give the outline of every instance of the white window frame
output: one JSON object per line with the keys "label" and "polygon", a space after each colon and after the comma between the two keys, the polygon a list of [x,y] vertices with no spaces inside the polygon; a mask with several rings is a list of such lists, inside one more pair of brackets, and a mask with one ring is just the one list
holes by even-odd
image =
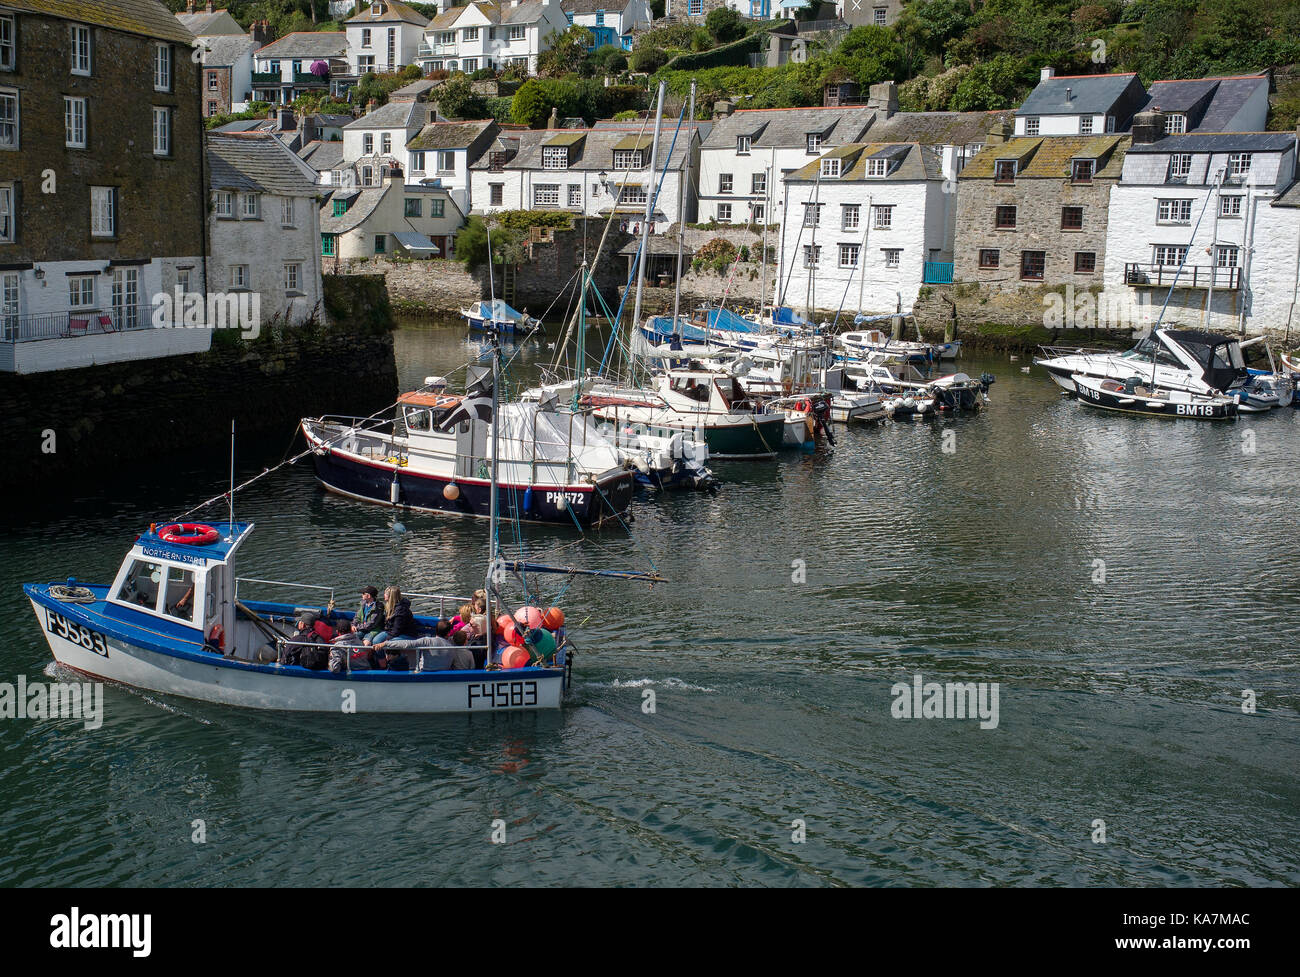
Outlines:
{"label": "white window frame", "polygon": [[169,44],[157,43],[154,49],[154,92],[170,93],[172,89],[172,50]]}
{"label": "white window frame", "polygon": [[887,248],[882,250],[882,260],[885,268],[901,268],[901,256],[903,248]]}
{"label": "white window frame", "polygon": [[91,236],[97,238],[112,238],[117,236],[117,190],[113,187],[103,187],[91,186]]}
{"label": "white window frame", "polygon": [[283,227],[291,228],[296,226],[295,213],[295,202],[293,197],[289,196],[281,197],[282,208],[281,219],[281,223]]}
{"label": "white window frame", "polygon": [[752,142],[750,135],[742,135],[737,137],[737,146],[736,151],[737,155],[750,155]]}
{"label": "white window frame", "polygon": [[892,216],[895,205],[872,205],[872,230],[890,230],[893,226]]}
{"label": "white window frame", "polygon": [[546,170],[567,170],[569,166],[569,146],[544,146],[542,152],[542,168]]}
{"label": "white window frame", "polygon": [[1215,248],[1215,268],[1236,268],[1239,266],[1240,248],[1235,245],[1217,245]]}
{"label": "white window frame", "polygon": [[479,60],[477,57],[463,58],[462,69],[463,71],[468,74],[479,70]]}
{"label": "white window frame", "polygon": [[877,7],[873,9],[873,22],[874,26],[887,26],[887,8],[883,7]]}
{"label": "white window frame", "polygon": [[1185,178],[1189,176],[1192,162],[1192,154],[1188,153],[1175,153],[1170,156],[1168,175],[1170,179]]}
{"label": "white window frame", "polygon": [[13,14],[0,14],[0,70],[7,71],[13,71],[16,66],[16,20]]}
{"label": "white window frame", "polygon": [[821,159],[820,174],[822,178],[836,178],[840,177],[842,159],[838,158]]}
{"label": "white window frame", "polygon": [[67,279],[69,294],[69,311],[95,310],[96,306],[96,275],[68,275]]}
{"label": "white window frame", "polygon": [[362,143],[363,155],[373,155],[374,151],[374,137],[373,133],[364,133],[362,137]]}
{"label": "white window frame", "polygon": [[1080,116],[1079,125],[1079,133],[1085,135],[1089,135],[1093,134],[1094,122],[1093,116],[1089,115]]}
{"label": "white window frame", "polygon": [[1233,153],[1229,155],[1227,167],[1227,177],[1232,178],[1238,178],[1246,176],[1251,169],[1253,153]]}
{"label": "white window frame", "polygon": [[65,118],[65,148],[80,149],[87,149],[87,99],[83,97],[64,96]]}
{"label": "white window frame", "polygon": [[582,208],[583,204],[582,189],[582,184],[569,184],[567,195],[568,202],[567,206],[571,208]]}
{"label": "white window frame", "polygon": [[852,230],[856,230],[860,228],[860,204],[841,204],[841,229],[847,231]]}
{"label": "white window frame", "polygon": [[[17,89],[0,89],[0,133],[6,127],[12,127],[12,140],[0,141],[0,150],[18,150],[21,145],[21,115],[20,94]],[[10,113],[4,106],[12,105],[12,119],[6,118]]]}
{"label": "white window frame", "polygon": [[410,169],[413,174],[426,172],[425,168],[426,160],[426,151],[412,151],[409,153]]}
{"label": "white window frame", "polygon": [[439,150],[437,157],[437,171],[440,173],[454,173],[456,168],[455,163],[455,150]]}
{"label": "white window frame", "polygon": [[643,167],[642,160],[642,151],[638,149],[613,150],[613,170],[618,171],[638,170]]}
{"label": "white window frame", "polygon": [[732,205],[729,203],[721,203],[717,205],[717,221],[729,223],[732,221]]}
{"label": "white window frame", "polygon": [[234,211],[235,197],[234,193],[227,191],[217,191],[215,194],[214,207],[214,214],[219,219],[233,219],[235,215]]}
{"label": "white window frame", "polygon": [[17,272],[0,272],[0,328],[0,339],[10,341],[16,337],[22,305],[21,294],[21,275]]}
{"label": "white window frame", "polygon": [[1157,203],[1157,224],[1190,224],[1192,215],[1192,198],[1160,198]]}
{"label": "white window frame", "polygon": [[364,49],[372,47],[372,30],[368,28],[363,28],[361,31],[361,47]]}
{"label": "white window frame", "polygon": [[1174,113],[1166,116],[1164,130],[1165,134],[1184,134],[1186,130],[1187,119],[1186,115],[1179,113]]}
{"label": "white window frame", "polygon": [[1035,116],[1025,117],[1025,136],[1037,137],[1040,133],[1041,127],[1041,121],[1040,117]]}
{"label": "white window frame", "polygon": [[734,184],[733,174],[729,173],[719,173],[719,194],[730,194],[733,192]]}
{"label": "white window frame", "polygon": [[240,213],[241,219],[248,220],[260,219],[260,195],[256,193],[243,193],[241,196],[241,204]]}
{"label": "white window frame", "polygon": [[230,266],[230,289],[233,291],[247,291],[249,288],[249,266],[244,264],[234,264]]}
{"label": "white window frame", "polygon": [[[1187,245],[1154,245],[1153,250],[1153,264],[1162,267],[1177,267],[1185,261],[1188,249]],[[1162,257],[1172,258],[1172,261],[1161,261]]]}
{"label": "white window frame", "polygon": [[816,227],[821,225],[821,215],[825,204],[821,203],[803,202],[804,213],[802,226],[807,227]]}
{"label": "white window frame", "polygon": [[817,155],[821,153],[822,149],[822,135],[819,133],[806,133],[806,153],[809,155]]}
{"label": "white window frame", "polygon": [[766,195],[767,189],[767,175],[765,171],[751,174],[751,195]]}
{"label": "white window frame", "polygon": [[[92,39],[91,27],[82,25],[74,24],[70,26],[70,73],[79,76],[91,76],[93,68]],[[84,40],[84,52],[80,49]],[[82,57],[84,53],[84,62]]]}
{"label": "white window frame", "polygon": [[286,262],[284,265],[284,284],[286,295],[292,295],[301,294],[302,275],[301,274],[301,263],[297,262]]}
{"label": "white window frame", "polygon": [[391,133],[386,132],[381,133],[380,144],[380,151],[382,155],[391,155],[392,151],[392,137]]}
{"label": "white window frame", "polygon": [[622,187],[619,194],[619,203],[630,205],[645,205],[648,195],[645,187],[638,184],[630,184]]}
{"label": "white window frame", "polygon": [[463,33],[462,37],[464,42],[473,42],[479,40],[479,27],[475,26],[463,28]]}
{"label": "white window frame", "polygon": [[558,184],[535,184],[533,188],[533,207],[559,206],[560,197]]}
{"label": "white window frame", "polygon": [[803,245],[803,267],[807,269],[813,269],[820,266],[820,257],[821,245]]}
{"label": "white window frame", "polygon": [[1242,212],[1242,207],[1243,197],[1240,195],[1224,195],[1220,197],[1219,217],[1226,219],[1240,219]]}
{"label": "white window frame", "polygon": [[512,42],[526,40],[526,27],[521,25],[511,25],[509,39]]}
{"label": "white window frame", "polygon": [[867,176],[874,178],[882,178],[886,176],[888,168],[888,160],[883,158],[871,158],[867,160]]}
{"label": "white window frame", "polygon": [[751,219],[753,223],[761,225],[765,222],[765,205],[762,203],[751,203]]}
{"label": "white window frame", "polygon": [[839,259],[838,266],[841,268],[857,268],[860,257],[860,245],[855,243],[839,243]]}
{"label": "white window frame", "polygon": [[159,106],[153,106],[153,156],[158,157],[170,157],[172,153],[172,111],[169,107]]}
{"label": "white window frame", "polygon": [[111,307],[116,314],[119,328],[130,329],[138,328],[140,324],[139,307],[139,269],[134,267],[117,267],[112,270],[111,293]]}
{"label": "white window frame", "polygon": [[14,243],[16,236],[15,232],[16,224],[14,182],[0,183],[0,243]]}

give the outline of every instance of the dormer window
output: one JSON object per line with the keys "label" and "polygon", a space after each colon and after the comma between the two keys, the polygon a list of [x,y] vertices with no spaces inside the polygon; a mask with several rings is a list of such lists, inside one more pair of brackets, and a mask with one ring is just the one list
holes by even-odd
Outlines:
{"label": "dormer window", "polygon": [[736,151],[738,155],[749,155],[751,151],[751,136],[747,135],[742,135],[737,138],[737,147]]}
{"label": "dormer window", "polygon": [[618,170],[634,170],[643,168],[643,151],[638,149],[615,150],[613,154],[613,169]]}
{"label": "dormer window", "polygon": [[1191,154],[1172,154],[1170,157],[1169,168],[1169,180],[1185,180],[1188,176],[1190,172],[1192,158]]}
{"label": "dormer window", "polygon": [[1093,178],[1095,167],[1095,160],[1081,160],[1077,159],[1072,162],[1072,169],[1071,178],[1073,183],[1091,183]]}
{"label": "dormer window", "polygon": [[569,146],[544,146],[543,151],[543,169],[567,169],[569,165]]}
{"label": "dormer window", "polygon": [[886,176],[888,168],[888,160],[881,158],[873,158],[867,160],[867,176],[870,177],[882,178]]}
{"label": "dormer window", "polygon": [[995,183],[1013,183],[1017,172],[1017,162],[1014,160],[997,160],[995,163]]}
{"label": "dormer window", "polygon": [[820,175],[823,177],[839,177],[841,172],[841,159],[837,158],[825,159],[821,161]]}
{"label": "dormer window", "polygon": [[1252,154],[1248,153],[1236,153],[1229,155],[1227,174],[1229,178],[1240,178],[1246,176],[1249,172],[1251,168]]}
{"label": "dormer window", "polygon": [[1182,114],[1171,114],[1166,117],[1165,124],[1165,134],[1182,134],[1186,132],[1186,116]]}
{"label": "dormer window", "polygon": [[815,155],[820,154],[822,145],[822,135],[819,133],[808,133],[806,136],[806,150],[809,155]]}
{"label": "dormer window", "polygon": [[1027,117],[1025,120],[1025,134],[1028,136],[1038,136],[1040,133],[1040,119],[1037,117]]}

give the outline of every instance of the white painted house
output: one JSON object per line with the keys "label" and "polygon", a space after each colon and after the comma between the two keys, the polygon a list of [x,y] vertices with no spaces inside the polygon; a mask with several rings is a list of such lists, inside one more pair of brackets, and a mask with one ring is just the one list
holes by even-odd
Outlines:
{"label": "white painted house", "polygon": [[917,143],[853,143],[830,150],[785,178],[786,194],[778,254],[777,302],[813,313],[842,309],[850,321],[857,313],[884,314],[910,311],[924,282],[925,262],[951,261],[952,237],[939,154]]}
{"label": "white painted house", "polygon": [[701,222],[772,224],[780,222],[783,203],[782,178],[797,171],[830,149],[861,141],[876,118],[876,109],[866,106],[841,107],[735,111],[717,119],[701,146],[699,170],[699,218]]}
{"label": "white painted house", "polygon": [[360,185],[364,187],[379,186],[386,174],[397,172],[406,175],[411,171],[407,145],[422,130],[432,117],[433,105],[418,102],[390,102],[351,122],[343,128],[343,162],[354,169]]}
{"label": "white painted house", "polygon": [[1296,194],[1296,133],[1202,133],[1162,136],[1164,120],[1158,113],[1144,113],[1134,125],[1133,144],[1124,160],[1122,176],[1111,192],[1104,273],[1106,290],[1148,299],[1157,308],[1170,296],[1164,323],[1223,332],[1280,330],[1296,326],[1297,259],[1300,255],[1300,194]]}
{"label": "white painted house", "polygon": [[496,121],[483,120],[429,122],[410,142],[407,148],[408,160],[407,185],[417,184],[444,189],[462,213],[469,213],[473,201],[469,166],[481,157],[492,143],[500,130]]}
{"label": "white painted house", "polygon": [[432,20],[425,31],[425,41],[418,52],[418,60],[425,73],[439,69],[469,73],[486,68],[502,69],[512,64],[524,66],[529,74],[536,74],[538,55],[549,48],[552,36],[567,30],[568,22],[557,0],[535,0],[521,3],[517,0],[504,0],[494,3],[480,2],[445,10]]}
{"label": "white painted house", "polygon": [[[252,83],[254,100],[280,104],[291,104],[299,95],[327,89],[336,93],[347,72],[348,37],[345,32],[322,32],[291,33],[259,49],[255,55],[255,65]],[[331,75],[326,79],[313,74],[310,68],[318,61],[330,66]]]}
{"label": "white painted house", "polygon": [[[651,171],[652,132],[637,125],[603,123],[595,128],[510,131],[500,133],[471,169],[472,198],[476,214],[519,209],[556,210],[597,217],[615,212],[622,223],[639,226],[659,176],[664,176],[652,213],[653,233],[662,233],[677,220],[695,221],[696,205],[693,178],[702,126],[685,127],[669,159],[671,131],[661,134],[660,157]],[[684,180],[684,202],[678,202]]]}
{"label": "white painted house", "polygon": [[348,49],[347,56],[351,74],[358,76],[369,72],[382,73],[394,73],[415,62],[429,20],[406,4],[389,0],[376,0],[363,4],[359,13],[344,23]]}
{"label": "white painted house", "polygon": [[209,215],[210,253],[208,267],[209,288],[214,292],[239,293],[250,292],[259,297],[262,328],[275,319],[293,325],[324,315],[321,265],[318,248],[320,231],[315,172],[274,136],[266,133],[209,133],[206,140],[211,204]]}
{"label": "white painted house", "polygon": [[633,40],[632,31],[638,27],[648,27],[654,18],[647,0],[560,0],[560,4],[569,25],[583,26],[593,34],[593,48],[609,45],[621,47],[626,50],[631,50]]}
{"label": "white painted house", "polygon": [[1041,70],[1040,82],[1016,111],[1014,136],[1096,135],[1127,132],[1134,114],[1147,102],[1147,93],[1136,73],[1070,76],[1057,76],[1053,68],[1044,66]]}
{"label": "white painted house", "polygon": [[331,274],[339,271],[342,262],[358,259],[383,258],[399,255],[415,258],[446,257],[454,252],[454,233],[464,222],[464,216],[445,189],[428,186],[406,185],[398,178],[389,175],[378,187],[334,189],[320,208],[320,252],[326,268]]}

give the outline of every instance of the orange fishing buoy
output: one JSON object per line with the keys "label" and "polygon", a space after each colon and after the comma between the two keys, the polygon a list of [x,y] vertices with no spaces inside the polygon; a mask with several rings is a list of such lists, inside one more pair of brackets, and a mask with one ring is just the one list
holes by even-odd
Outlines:
{"label": "orange fishing buoy", "polygon": [[513,669],[525,667],[531,659],[530,653],[525,649],[521,647],[511,646],[504,651],[502,657],[502,667],[505,669]]}
{"label": "orange fishing buoy", "polygon": [[445,486],[442,493],[445,499],[449,501],[456,501],[460,495],[460,490],[457,484],[453,482]]}
{"label": "orange fishing buoy", "polygon": [[543,619],[543,613],[541,608],[530,606],[519,608],[515,613],[515,621],[521,625],[525,625],[530,629],[540,627]]}
{"label": "orange fishing buoy", "polygon": [[512,646],[522,647],[524,643],[523,635],[519,631],[512,622],[503,629],[503,635],[508,644]]}
{"label": "orange fishing buoy", "polygon": [[542,625],[548,630],[554,631],[564,626],[565,620],[565,616],[562,610],[557,607],[550,607],[543,616],[542,621]]}
{"label": "orange fishing buoy", "polygon": [[513,627],[513,619],[507,614],[501,614],[496,619],[495,624],[497,633],[503,634],[509,629]]}

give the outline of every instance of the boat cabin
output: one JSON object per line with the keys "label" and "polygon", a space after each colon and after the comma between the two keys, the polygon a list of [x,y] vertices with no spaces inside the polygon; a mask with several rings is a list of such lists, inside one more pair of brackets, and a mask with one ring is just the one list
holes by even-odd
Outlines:
{"label": "boat cabin", "polygon": [[[154,627],[168,635],[193,638],[197,643],[209,643],[223,651],[224,636],[235,632],[235,580],[232,560],[235,552],[254,527],[249,523],[214,523],[201,526],[152,526],[138,538],[121,565],[107,596],[105,613],[137,626]],[[205,541],[213,535],[198,531],[209,528],[215,532],[215,538]]]}
{"label": "boat cabin", "polygon": [[754,406],[739,378],[723,373],[691,370],[671,370],[656,378],[659,393],[671,405],[680,410],[699,411],[728,414],[755,410]]}

